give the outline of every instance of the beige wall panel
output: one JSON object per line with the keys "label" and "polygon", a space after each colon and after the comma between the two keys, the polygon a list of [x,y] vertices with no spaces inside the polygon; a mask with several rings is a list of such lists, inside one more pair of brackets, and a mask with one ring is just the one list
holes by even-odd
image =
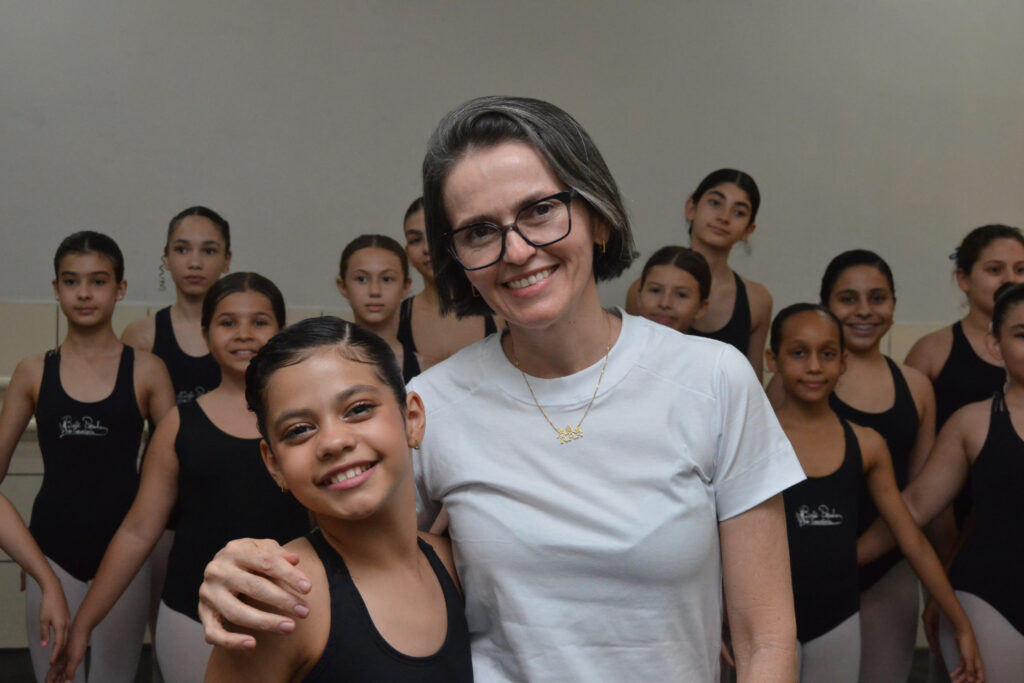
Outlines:
{"label": "beige wall panel", "polygon": [[57,324],[58,306],[54,303],[0,302],[0,328],[3,332],[0,347],[0,377],[9,377],[20,360],[28,356],[54,347],[57,337]]}

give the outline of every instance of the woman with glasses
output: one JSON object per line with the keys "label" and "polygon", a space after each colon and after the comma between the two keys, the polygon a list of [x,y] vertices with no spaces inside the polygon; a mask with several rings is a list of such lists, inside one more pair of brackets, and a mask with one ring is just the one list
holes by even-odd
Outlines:
{"label": "woman with glasses", "polygon": [[[466,599],[475,674],[480,680],[717,680],[723,588],[740,680],[792,680],[795,676],[795,631],[781,491],[804,477],[747,361],[734,349],[601,307],[596,282],[619,275],[633,260],[633,241],[617,187],[592,139],[571,116],[544,101],[490,96],[470,101],[446,115],[431,138],[423,167],[426,221],[441,307],[462,316],[492,311],[507,320],[508,331],[472,345],[410,383],[426,402],[429,427],[415,463],[421,528],[429,526],[444,504]],[[292,630],[292,616],[327,607],[297,598],[309,587],[300,567],[272,543],[247,541],[229,544],[208,567],[201,603],[211,643],[252,647],[252,636],[225,632],[221,619],[253,629]],[[262,613],[234,598],[239,591],[288,615]]]}

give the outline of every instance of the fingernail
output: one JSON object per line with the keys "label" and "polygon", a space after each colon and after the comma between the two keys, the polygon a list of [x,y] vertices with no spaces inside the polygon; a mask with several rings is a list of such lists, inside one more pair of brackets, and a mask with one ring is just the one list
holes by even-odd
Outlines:
{"label": "fingernail", "polygon": [[311,588],[311,583],[307,580],[304,579],[299,581],[298,586],[299,589],[304,592],[308,592]]}
{"label": "fingernail", "polygon": [[294,612],[299,616],[304,618],[304,617],[308,616],[309,612],[309,608],[302,604],[297,604],[294,608]]}
{"label": "fingernail", "polygon": [[47,641],[44,640],[40,642],[42,647],[46,647],[47,645]]}
{"label": "fingernail", "polygon": [[280,632],[287,633],[291,633],[295,628],[295,622],[288,620],[280,623],[278,628]]}
{"label": "fingernail", "polygon": [[255,647],[255,640],[251,639],[247,639],[243,641],[243,647],[250,649],[256,648]]}

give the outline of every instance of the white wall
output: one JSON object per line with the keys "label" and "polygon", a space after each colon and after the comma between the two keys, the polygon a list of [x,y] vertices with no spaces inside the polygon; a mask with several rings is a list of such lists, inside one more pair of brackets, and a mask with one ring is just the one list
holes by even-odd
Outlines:
{"label": "white wall", "polygon": [[[706,172],[728,164],[752,172],[765,199],[750,257],[737,250],[734,265],[747,276],[767,283],[779,305],[812,297],[825,262],[842,249],[863,245],[881,251],[895,268],[902,322],[941,323],[958,314],[948,256],[967,229],[988,222],[1024,223],[1024,125],[1021,75],[1024,4],[1013,0],[964,3],[952,0],[717,2],[372,2],[48,2],[5,0],[0,11],[0,228],[3,241],[0,300],[50,300],[48,262],[60,238],[86,226],[112,233],[126,252],[129,299],[139,304],[170,300],[157,289],[157,260],[168,218],[188,204],[208,203],[232,221],[236,269],[260,270],[280,283],[291,306],[341,307],[332,281],[342,244],[359,232],[400,232],[401,212],[419,190],[418,171],[426,138],[443,112],[474,95],[504,93],[548,98],[576,116],[596,139],[623,188],[642,252],[685,239],[680,212],[685,196]],[[602,289],[606,304],[621,302],[627,277]]]}

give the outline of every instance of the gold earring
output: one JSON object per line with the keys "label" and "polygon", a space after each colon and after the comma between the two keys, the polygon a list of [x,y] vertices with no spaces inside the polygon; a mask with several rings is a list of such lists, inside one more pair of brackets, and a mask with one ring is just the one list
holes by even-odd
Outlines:
{"label": "gold earring", "polygon": [[480,295],[478,291],[475,287],[475,286],[471,284],[471,296],[474,298],[480,298]]}
{"label": "gold earring", "polygon": [[420,450],[420,442],[415,440],[411,446],[413,450]]}
{"label": "gold earring", "polygon": [[286,493],[288,492],[288,488],[287,487],[284,483],[278,482],[279,487],[282,493]]}
{"label": "gold earring", "polygon": [[606,250],[606,240],[601,242],[601,253],[604,254],[605,254]]}

